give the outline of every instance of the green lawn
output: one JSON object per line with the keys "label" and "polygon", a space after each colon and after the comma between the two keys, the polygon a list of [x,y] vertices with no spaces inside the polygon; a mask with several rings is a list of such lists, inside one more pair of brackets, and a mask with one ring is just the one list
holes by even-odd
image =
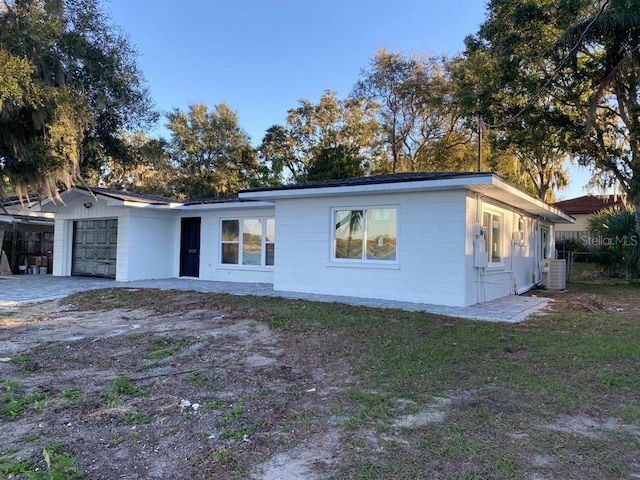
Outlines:
{"label": "green lawn", "polygon": [[[640,473],[640,318],[629,313],[629,309],[640,304],[638,286],[571,285],[566,304],[560,296],[554,313],[516,325],[464,321],[412,313],[345,307],[280,305],[293,325],[325,329],[353,339],[360,353],[355,359],[356,372],[361,376],[361,384],[349,392],[351,414],[344,426],[354,430],[348,458],[334,478],[384,479],[443,478],[528,478],[535,473],[541,478],[629,478]],[[447,400],[443,421],[397,431],[394,422],[401,414],[427,412],[442,406],[442,398]],[[371,429],[388,441],[375,450],[362,437]],[[597,305],[596,312],[582,301]]]}

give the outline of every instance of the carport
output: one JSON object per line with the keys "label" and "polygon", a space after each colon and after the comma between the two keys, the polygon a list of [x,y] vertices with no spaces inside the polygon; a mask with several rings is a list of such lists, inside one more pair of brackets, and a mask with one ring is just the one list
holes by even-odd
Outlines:
{"label": "carport", "polygon": [[0,251],[4,251],[6,258],[6,263],[3,270],[0,274],[16,274],[27,271],[26,266],[31,264],[35,265],[37,259],[40,266],[47,267],[47,272],[51,274],[51,254],[53,250],[54,228],[54,222],[53,215],[40,212],[40,205],[35,197],[28,199],[20,199],[15,196],[10,198],[4,199],[0,202]]}

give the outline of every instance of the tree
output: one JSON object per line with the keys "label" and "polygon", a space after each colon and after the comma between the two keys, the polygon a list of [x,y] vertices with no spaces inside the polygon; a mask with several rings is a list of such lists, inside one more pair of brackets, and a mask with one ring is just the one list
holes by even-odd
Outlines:
{"label": "tree", "polygon": [[[581,164],[589,166],[608,182],[612,179],[628,194],[630,203],[640,205],[640,78],[640,0],[601,0],[595,3],[587,0],[493,0],[488,3],[489,16],[476,37],[467,41],[467,53],[475,54],[479,52],[493,61],[494,76],[489,89],[493,95],[480,95],[481,103],[475,107],[490,118],[489,122],[502,126],[516,145],[526,146],[529,131],[540,126],[549,149],[575,156]],[[538,139],[532,135],[530,144],[535,146]]]}
{"label": "tree", "polygon": [[605,173],[610,173],[615,182],[627,193],[629,201],[634,207],[640,228],[640,0],[604,0],[596,3],[595,8],[585,1],[581,11],[575,22],[567,28],[559,44],[570,50],[570,73],[572,79],[581,79],[582,90],[576,93],[573,89],[567,89],[567,97],[583,118],[583,129],[577,137],[581,163],[592,166]]}
{"label": "tree", "polygon": [[453,86],[450,80],[447,62],[442,57],[406,56],[400,53],[391,53],[381,48],[375,54],[368,68],[361,71],[361,76],[352,93],[356,97],[378,103],[377,115],[381,127],[387,158],[385,164],[378,166],[378,170],[383,171],[451,170],[468,169],[471,164],[469,155],[472,151],[471,135],[469,130],[464,127],[453,99]]}
{"label": "tree", "polygon": [[517,161],[517,176],[511,180],[526,189],[534,196],[544,201],[552,203],[555,197],[555,192],[564,189],[568,183],[568,173],[564,166],[567,155],[561,146],[563,142],[557,129],[549,127],[542,118],[534,116],[521,121],[517,126],[496,131],[490,137],[494,146],[501,152],[514,156]]}
{"label": "tree", "polygon": [[167,115],[169,122],[166,126],[172,132],[171,147],[171,157],[176,166],[178,184],[176,191],[180,196],[191,198],[216,197],[235,193],[242,188],[247,188],[258,173],[257,154],[245,132],[240,128],[238,115],[225,104],[221,103],[210,112],[204,104],[191,104],[188,112],[183,112],[178,109]]}
{"label": "tree", "polygon": [[113,154],[120,145],[119,131],[128,127],[142,127],[157,118],[135,61],[135,52],[124,36],[109,23],[96,0],[0,0],[0,113],[0,190],[10,188],[24,196],[30,189],[49,196],[57,194],[59,184],[70,186],[86,165],[96,165],[107,155]]}
{"label": "tree", "polygon": [[335,147],[324,147],[310,162],[307,169],[306,181],[322,181],[334,179],[340,179],[360,177],[365,176],[366,172],[361,160],[355,151],[348,148],[343,145],[339,145]]}
{"label": "tree", "polygon": [[271,165],[272,171],[280,173],[286,168],[286,173],[295,182],[306,181],[310,163],[322,154],[324,162],[329,158],[334,158],[338,151],[341,155],[347,152],[353,161],[357,161],[361,167],[352,171],[365,173],[368,162],[374,160],[379,153],[378,146],[378,124],[374,116],[375,105],[364,99],[348,98],[340,101],[335,92],[325,91],[317,105],[306,99],[299,100],[299,107],[288,111],[286,126],[274,125],[267,132],[259,149],[262,159]]}
{"label": "tree", "polygon": [[88,181],[104,187],[135,192],[171,197],[175,195],[175,187],[176,169],[170,162],[167,142],[163,139],[150,138],[143,132],[130,133],[123,130],[121,137],[123,147],[117,156],[109,157],[106,160]]}
{"label": "tree", "polygon": [[601,267],[611,274],[615,274],[620,270],[624,270],[628,281],[633,277],[637,277],[640,272],[640,238],[636,224],[636,214],[633,208],[612,208],[600,212],[589,219],[589,231],[597,235],[597,240],[601,247],[596,260]]}
{"label": "tree", "polygon": [[266,132],[261,144],[258,149],[262,163],[270,174],[267,175],[267,183],[281,184],[285,182],[285,175],[290,176],[294,183],[300,182],[304,175],[306,167],[304,155],[301,148],[297,146],[294,137],[287,127],[279,125],[273,125]]}
{"label": "tree", "polygon": [[[493,0],[488,4],[489,13],[487,21],[481,25],[478,35],[465,39],[466,48],[457,71],[457,97],[467,116],[481,116],[491,131],[488,135],[497,151],[510,152],[518,158],[520,170],[525,174],[518,182],[542,200],[552,201],[554,190],[563,189],[569,181],[563,165],[571,150],[571,136],[565,126],[572,123],[568,109],[562,100],[564,87],[560,77],[554,77],[553,68],[561,62],[561,54],[554,46],[562,30],[560,26],[567,20],[570,8],[552,0],[529,0],[525,2],[513,0]],[[546,51],[548,55],[541,58],[540,51]]]}

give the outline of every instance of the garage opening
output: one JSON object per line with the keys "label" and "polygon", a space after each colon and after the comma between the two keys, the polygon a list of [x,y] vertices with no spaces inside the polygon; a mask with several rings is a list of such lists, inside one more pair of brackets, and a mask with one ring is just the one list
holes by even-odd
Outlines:
{"label": "garage opening", "polygon": [[71,275],[116,278],[117,242],[117,219],[99,219],[95,220],[82,220],[74,221],[72,267]]}

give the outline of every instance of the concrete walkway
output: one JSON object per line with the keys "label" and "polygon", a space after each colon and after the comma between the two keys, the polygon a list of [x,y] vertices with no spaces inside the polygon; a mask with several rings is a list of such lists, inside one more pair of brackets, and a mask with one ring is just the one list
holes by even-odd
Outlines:
{"label": "concrete walkway", "polygon": [[550,300],[542,297],[526,296],[511,296],[468,307],[451,307],[427,304],[341,296],[274,291],[272,284],[218,282],[183,278],[126,282],[117,282],[112,280],[87,277],[54,277],[50,275],[16,275],[12,276],[0,276],[0,309],[25,303],[37,302],[61,298],[73,293],[101,288],[151,288],[188,290],[202,292],[226,293],[238,295],[272,296],[285,298],[327,302],[335,302],[353,305],[400,309],[410,311],[422,311],[442,315],[478,320],[513,323],[521,321],[544,308]]}

